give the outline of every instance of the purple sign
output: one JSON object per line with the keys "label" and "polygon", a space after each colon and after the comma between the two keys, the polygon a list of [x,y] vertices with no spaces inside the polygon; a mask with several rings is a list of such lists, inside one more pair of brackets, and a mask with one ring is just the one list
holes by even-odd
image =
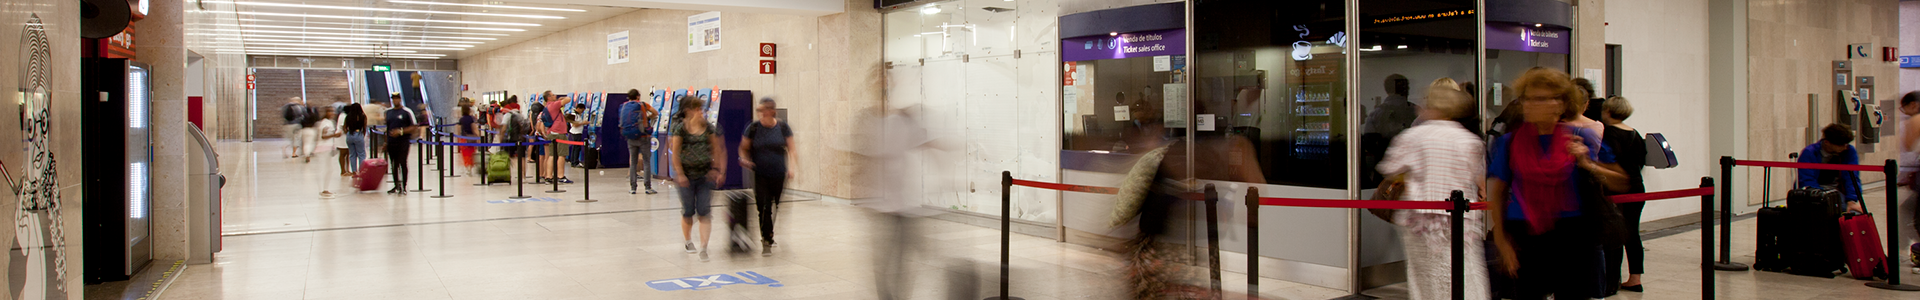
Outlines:
{"label": "purple sign", "polygon": [[1163,30],[1122,33],[1112,36],[1098,36],[1069,38],[1062,41],[1062,61],[1078,61],[1173,55],[1186,55],[1185,46],[1186,38],[1184,29]]}
{"label": "purple sign", "polygon": [[1509,50],[1530,52],[1569,54],[1571,46],[1569,30],[1543,28],[1513,23],[1488,23],[1485,25],[1486,31],[1486,48],[1490,49]]}

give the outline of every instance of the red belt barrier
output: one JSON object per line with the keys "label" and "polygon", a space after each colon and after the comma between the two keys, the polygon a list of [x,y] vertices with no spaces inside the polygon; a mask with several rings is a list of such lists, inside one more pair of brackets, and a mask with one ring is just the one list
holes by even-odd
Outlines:
{"label": "red belt barrier", "polygon": [[553,140],[553,142],[555,142],[564,144],[580,146],[584,146],[586,144],[583,142],[578,141],[562,140]]}
{"label": "red belt barrier", "polygon": [[1012,184],[1031,187],[1066,191],[1104,194],[1117,194],[1118,189],[1111,187],[1102,187],[1064,184],[1012,179]]}
{"label": "red belt barrier", "polygon": [[[1453,208],[1453,203],[1446,201],[1412,201],[1390,200],[1338,200],[1316,199],[1280,198],[1264,198],[1258,198],[1261,205],[1270,206],[1316,207],[1327,208],[1352,208],[1375,209],[1422,209],[1449,210]],[[1469,210],[1485,210],[1487,205],[1483,202],[1469,203]]]}
{"label": "red belt barrier", "polygon": [[1655,192],[1632,194],[1610,196],[1609,199],[1616,203],[1621,203],[1642,202],[1646,201],[1667,199],[1713,195],[1715,192],[1713,187],[1702,187],[1698,188]]}
{"label": "red belt barrier", "polygon": [[1859,165],[1849,164],[1835,164],[1811,163],[1764,161],[1744,160],[1734,160],[1735,165],[1746,166],[1773,167],[1804,169],[1847,171],[1884,172],[1884,166]]}

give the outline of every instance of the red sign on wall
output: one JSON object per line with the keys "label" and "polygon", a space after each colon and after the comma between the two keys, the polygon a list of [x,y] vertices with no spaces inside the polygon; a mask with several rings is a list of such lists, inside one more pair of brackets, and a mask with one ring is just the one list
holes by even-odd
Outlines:
{"label": "red sign on wall", "polygon": [[777,50],[777,46],[772,43],[760,43],[759,57],[776,57]]}
{"label": "red sign on wall", "polygon": [[759,74],[776,74],[777,67],[777,63],[773,60],[760,60],[759,65]]}

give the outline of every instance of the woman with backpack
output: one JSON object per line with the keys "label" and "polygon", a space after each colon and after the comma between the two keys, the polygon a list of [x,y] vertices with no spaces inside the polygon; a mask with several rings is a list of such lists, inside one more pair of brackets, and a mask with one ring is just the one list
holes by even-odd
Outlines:
{"label": "woman with backpack", "polygon": [[[723,142],[721,137],[702,112],[706,102],[694,97],[681,97],[679,126],[674,129],[668,145],[671,150],[668,161],[673,169],[674,180],[679,187],[682,210],[682,234],[686,239],[685,248],[688,253],[699,253],[701,261],[708,261],[706,246],[711,230],[711,191],[725,179],[726,165],[714,162],[716,158],[724,158]],[[694,244],[691,233],[696,217],[700,228],[700,247]]]}

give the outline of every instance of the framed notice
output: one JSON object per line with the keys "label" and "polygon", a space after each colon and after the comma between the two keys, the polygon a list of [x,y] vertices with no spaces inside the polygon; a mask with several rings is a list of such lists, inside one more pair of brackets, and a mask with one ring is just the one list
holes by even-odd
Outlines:
{"label": "framed notice", "polygon": [[630,53],[628,36],[630,31],[622,31],[608,35],[607,44],[608,55],[607,60],[608,65],[628,62]]}
{"label": "framed notice", "polygon": [[715,11],[694,15],[688,18],[688,53],[702,52],[721,49],[721,25],[720,12]]}

